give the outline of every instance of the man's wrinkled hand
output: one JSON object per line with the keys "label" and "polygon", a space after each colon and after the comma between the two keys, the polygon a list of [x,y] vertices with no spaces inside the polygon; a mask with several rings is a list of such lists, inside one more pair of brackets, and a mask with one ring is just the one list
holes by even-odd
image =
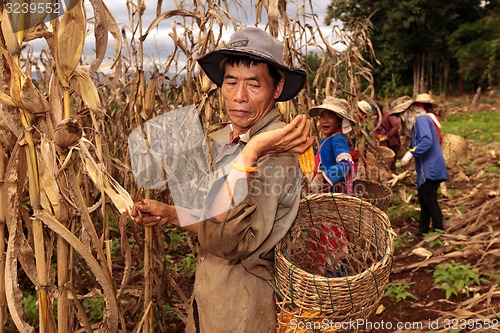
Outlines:
{"label": "man's wrinkled hand", "polygon": [[314,138],[309,135],[310,129],[310,121],[308,117],[304,115],[299,115],[293,119],[291,123],[281,128],[261,133],[252,138],[248,143],[245,148],[252,157],[251,160],[255,161],[259,158],[268,154],[290,152],[299,154],[303,153],[312,145]]}
{"label": "man's wrinkled hand", "polygon": [[137,202],[133,205],[131,215],[135,222],[142,224],[148,227],[163,225],[167,223],[169,219],[169,217],[166,212],[167,205],[155,200],[145,199]]}

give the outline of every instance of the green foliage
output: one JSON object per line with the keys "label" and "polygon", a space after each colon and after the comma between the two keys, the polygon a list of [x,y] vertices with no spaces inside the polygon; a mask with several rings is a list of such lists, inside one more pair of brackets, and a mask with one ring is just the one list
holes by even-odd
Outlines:
{"label": "green foliage", "polygon": [[38,296],[29,294],[24,296],[22,302],[25,314],[26,320],[30,325],[38,327],[39,312],[37,306],[37,297]]}
{"label": "green foliage", "polygon": [[194,254],[192,253],[188,253],[180,262],[179,269],[187,271],[190,278],[194,276],[196,269],[196,259]]}
{"label": "green foliage", "polygon": [[[497,124],[500,118],[500,110],[475,112],[449,115],[443,123],[443,132],[458,135],[465,137],[470,141],[481,142],[496,142],[500,141],[500,133],[493,124]],[[470,163],[470,160],[466,159],[463,161]]]}
{"label": "green foliage", "polygon": [[83,300],[82,304],[84,308],[88,314],[88,318],[91,323],[95,323],[101,321],[103,317],[104,297],[100,296],[94,296],[94,297],[87,299]]}
{"label": "green foliage", "polygon": [[[163,311],[165,314],[166,319],[171,320],[181,320],[181,319],[178,314],[175,310],[175,307],[170,304],[167,304],[163,305]],[[173,301],[175,301],[174,299]]]}
{"label": "green foliage", "polygon": [[471,166],[469,167],[465,170],[465,174],[470,177],[470,176],[474,175],[475,171],[476,173],[476,168]]}
{"label": "green foliage", "polygon": [[500,174],[500,169],[498,167],[494,166],[490,167],[489,167],[484,170],[488,173],[499,174]]}
{"label": "green foliage", "polygon": [[407,282],[393,283],[389,282],[387,285],[386,291],[384,295],[388,297],[396,304],[400,302],[409,298],[416,300],[418,300],[417,296],[416,296],[407,290],[411,287],[410,286],[414,284],[414,282]]}
{"label": "green foliage", "polygon": [[121,244],[120,239],[117,238],[112,240],[111,251],[112,254],[115,254],[120,251],[121,248]]}
{"label": "green foliage", "polygon": [[[395,2],[387,0],[376,1],[364,0],[355,1],[345,0],[330,0],[325,21],[328,25],[334,20],[341,20],[346,30],[354,30],[359,23],[369,18],[372,26],[369,32],[376,56],[382,65],[374,68],[375,89],[379,94],[387,97],[417,93],[413,91],[413,79],[424,73],[423,83],[424,89],[442,92],[449,85],[452,91],[459,90],[458,82],[463,82],[470,92],[489,79],[488,86],[498,85],[499,31],[495,2],[486,2],[479,0],[447,1],[421,0]],[[465,77],[465,82],[459,79]],[[447,76],[448,82],[443,81]]]}
{"label": "green foliage", "polygon": [[480,278],[478,271],[478,268],[471,268],[471,264],[462,264],[458,263],[453,259],[452,262],[439,264],[434,271],[433,275],[434,277],[434,285],[443,289],[446,293],[446,299],[449,299],[454,294],[458,299],[461,293],[465,292],[468,298],[469,296],[469,288],[474,284],[480,285],[481,281],[487,281]]}
{"label": "green foliage", "polygon": [[500,77],[500,72],[498,69],[498,63],[500,59],[500,26],[496,15],[490,15],[473,22],[463,24],[451,34],[448,42],[450,49],[455,55],[459,68],[459,72],[468,82],[480,83],[484,87],[491,87],[493,84],[493,79],[497,84]]}
{"label": "green foliage", "polygon": [[408,232],[404,232],[403,234],[398,235],[394,243],[394,246],[396,250],[408,246],[411,242],[415,241],[414,240]]}
{"label": "green foliage", "polygon": [[165,231],[167,234],[169,240],[169,244],[170,246],[174,246],[181,243],[184,243],[186,239],[186,235],[185,231],[175,227],[170,227],[172,228],[166,228]]}
{"label": "green foliage", "polygon": [[489,280],[487,281],[491,284],[500,284],[500,273],[489,272],[484,274]]}
{"label": "green foliage", "polygon": [[408,205],[404,207],[403,216],[408,219],[412,219],[417,220],[419,219],[420,214],[416,209],[415,207],[411,205]]}
{"label": "green foliage", "polygon": [[[436,246],[441,246],[444,244],[442,240],[439,237],[430,242],[426,245],[430,248],[432,248]],[[440,230],[436,230],[436,231],[429,233],[428,233],[425,235],[425,239],[427,239],[437,235],[440,235],[444,233],[444,231]]]}

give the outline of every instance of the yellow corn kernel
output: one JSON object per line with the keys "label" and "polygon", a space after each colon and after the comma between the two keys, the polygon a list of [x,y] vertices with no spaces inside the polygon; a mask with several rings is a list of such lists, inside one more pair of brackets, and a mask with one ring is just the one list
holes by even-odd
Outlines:
{"label": "yellow corn kernel", "polygon": [[302,154],[298,154],[298,161],[302,171],[305,176],[311,176],[313,172],[314,166],[314,155],[312,146]]}

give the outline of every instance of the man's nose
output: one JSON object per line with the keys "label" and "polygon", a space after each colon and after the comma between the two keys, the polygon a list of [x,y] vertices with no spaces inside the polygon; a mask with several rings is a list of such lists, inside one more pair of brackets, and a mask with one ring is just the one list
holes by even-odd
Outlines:
{"label": "man's nose", "polygon": [[246,102],[248,99],[248,90],[244,84],[243,83],[239,83],[236,87],[234,95],[234,100],[237,102]]}

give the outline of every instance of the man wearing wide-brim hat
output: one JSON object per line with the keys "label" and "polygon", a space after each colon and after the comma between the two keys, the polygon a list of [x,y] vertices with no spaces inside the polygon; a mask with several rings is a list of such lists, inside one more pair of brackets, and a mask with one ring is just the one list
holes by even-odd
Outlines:
{"label": "man wearing wide-brim hat", "polygon": [[[355,177],[353,159],[351,155],[349,144],[345,135],[351,131],[355,121],[349,111],[349,105],[346,100],[328,96],[321,105],[309,108],[309,117],[319,117],[323,137],[315,153],[315,160],[314,177],[310,187],[311,192],[324,191],[325,184],[330,187],[330,191],[341,192],[346,192],[351,190],[352,182]],[[337,187],[335,185],[343,182],[343,188]]]}
{"label": "man wearing wide-brim hat", "polygon": [[417,177],[418,198],[421,208],[421,212],[419,224],[419,231],[417,236],[422,237],[422,235],[430,231],[431,223],[434,230],[444,230],[443,219],[442,213],[438,203],[437,193],[440,183],[448,179],[447,169],[441,149],[439,137],[433,120],[421,106],[422,100],[416,103],[407,96],[396,99],[391,105],[391,113],[399,115],[403,124],[404,134],[410,137],[409,151],[402,157],[401,164],[403,167],[409,164],[410,160],[414,158]]}
{"label": "man wearing wide-brim hat", "polygon": [[185,332],[222,333],[226,332],[271,333],[276,331],[276,308],[273,285],[274,277],[273,250],[278,241],[285,235],[294,220],[298,210],[301,190],[301,175],[296,153],[304,152],[312,143],[313,138],[309,136],[310,122],[305,115],[296,117],[290,124],[285,124],[275,102],[290,100],[298,94],[306,81],[306,73],[303,69],[287,67],[284,63],[283,43],[262,30],[254,27],[247,27],[236,30],[225,47],[212,51],[197,60],[205,73],[220,89],[224,102],[225,109],[231,122],[228,126],[210,135],[213,145],[212,149],[216,171],[208,189],[206,202],[201,214],[172,207],[151,200],[133,207],[143,213],[142,222],[149,226],[170,223],[179,226],[179,217],[188,218],[193,214],[193,224],[181,226],[198,234],[199,244],[195,283]]}

